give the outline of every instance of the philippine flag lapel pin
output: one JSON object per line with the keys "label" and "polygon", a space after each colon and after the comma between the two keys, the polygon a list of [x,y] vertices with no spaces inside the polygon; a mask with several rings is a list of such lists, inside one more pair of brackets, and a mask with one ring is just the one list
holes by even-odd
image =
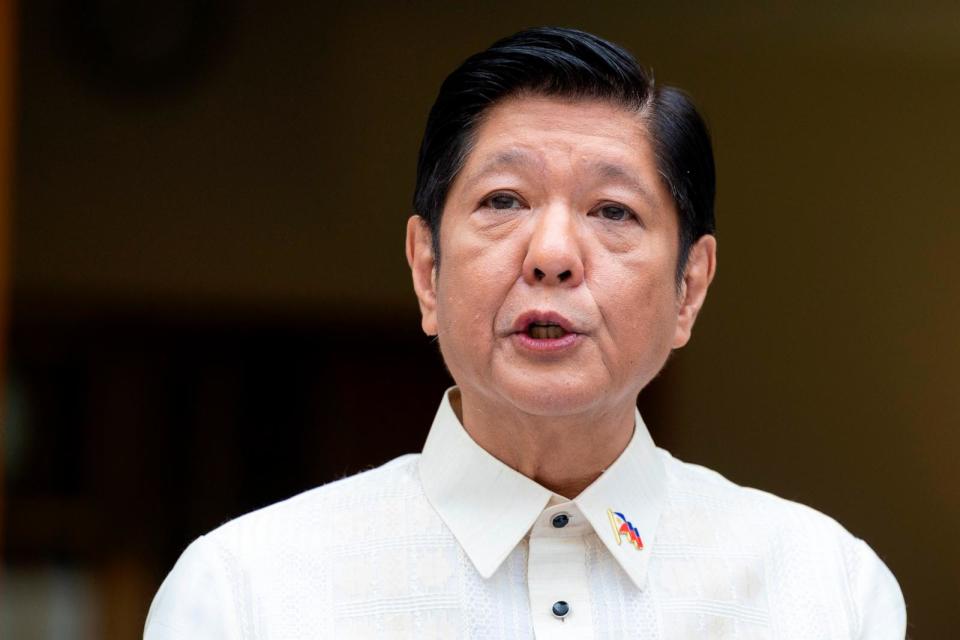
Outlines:
{"label": "philippine flag lapel pin", "polygon": [[637,530],[627,518],[621,513],[608,508],[607,513],[618,545],[621,544],[624,538],[638,550],[643,550],[643,542]]}

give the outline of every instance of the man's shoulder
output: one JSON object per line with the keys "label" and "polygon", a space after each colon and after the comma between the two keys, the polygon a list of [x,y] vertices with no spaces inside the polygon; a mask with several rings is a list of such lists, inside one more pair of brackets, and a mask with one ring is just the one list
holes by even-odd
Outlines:
{"label": "man's shoulder", "polygon": [[336,545],[339,539],[355,535],[374,536],[383,519],[406,512],[421,513],[426,505],[419,478],[418,466],[419,454],[408,454],[392,460],[383,465],[314,488],[230,520],[204,536],[210,542],[233,554],[246,555],[275,552],[279,549]]}
{"label": "man's shoulder", "polygon": [[727,542],[735,546],[747,542],[755,549],[783,547],[800,544],[809,550],[811,545],[820,544],[847,546],[861,542],[832,517],[810,506],[755,488],[739,485],[718,472],[703,466],[678,460],[664,450],[660,450],[667,476],[667,515],[678,521],[693,520],[712,523],[718,533],[728,536]]}
{"label": "man's shoulder", "polygon": [[813,508],[761,490],[738,485],[717,472],[698,465],[682,462],[660,449],[667,480],[667,499],[657,532],[654,554],[660,567],[660,586],[667,590],[682,590],[685,583],[696,584],[697,572],[691,574],[690,566],[719,568],[714,575],[723,577],[713,586],[717,593],[763,594],[765,604],[755,609],[775,612],[778,624],[807,631],[805,637],[890,637],[903,637],[905,618],[903,596],[894,576],[871,548],[829,516]]}
{"label": "man's shoulder", "polygon": [[[310,490],[236,518],[193,541],[182,554],[156,595],[147,619],[147,638],[186,637],[261,637],[261,614],[280,623],[290,637],[305,637],[324,625],[322,614],[330,609],[316,603],[333,598],[361,598],[372,573],[370,558],[376,556],[384,566],[398,555],[426,549],[449,549],[452,539],[425,499],[419,477],[419,455],[410,454],[393,460],[387,464]],[[285,615],[292,609],[298,614],[291,618]]]}

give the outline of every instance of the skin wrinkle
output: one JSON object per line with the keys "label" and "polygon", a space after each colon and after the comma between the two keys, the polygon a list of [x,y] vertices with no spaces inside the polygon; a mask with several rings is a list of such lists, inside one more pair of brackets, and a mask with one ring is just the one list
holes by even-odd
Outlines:
{"label": "skin wrinkle", "polygon": [[[635,114],[608,103],[531,97],[504,101],[489,110],[461,175],[476,176],[475,166],[501,165],[497,172],[472,185],[470,179],[455,181],[449,193],[439,240],[445,259],[444,271],[436,271],[429,228],[414,215],[408,224],[407,250],[427,334],[437,334],[445,363],[461,390],[460,417],[468,433],[481,446],[503,462],[563,496],[574,497],[615,460],[632,436],[636,396],[664,365],[671,350],[684,345],[714,269],[715,242],[711,236],[699,240],[686,273],[699,283],[678,289],[675,282],[679,223],[670,194],[660,179],[652,146]],[[553,310],[566,316],[583,335],[572,349],[555,356],[524,351],[511,335],[516,318],[526,310]],[[596,174],[604,165],[615,166],[652,188],[653,203],[621,185],[614,190]],[[646,227],[631,218],[618,220],[601,217],[602,203],[623,204],[646,218]],[[495,210],[486,198],[494,192],[515,193],[521,204]],[[510,170],[503,170],[504,157],[512,157]],[[518,164],[516,149],[528,156]],[[545,272],[543,280],[534,276],[535,268]],[[557,276],[566,270],[571,275],[561,281]]]}
{"label": "skin wrinkle", "polygon": [[[644,135],[648,140],[652,140],[649,125],[653,116],[653,100],[657,89],[651,68],[650,85],[651,89],[639,104],[632,101],[612,101],[608,104],[620,107],[621,112],[634,115]],[[459,154],[454,164],[454,179],[447,191],[446,197],[448,198],[454,183],[461,175],[467,160],[475,148],[479,128],[487,121],[489,113],[498,103],[494,103],[473,118]],[[597,100],[588,96],[550,96],[541,91],[530,89],[520,89],[512,94],[501,98],[499,103],[510,100],[516,101],[526,98],[548,98],[564,104],[588,103]],[[675,195],[668,175],[660,169],[659,157],[657,159],[657,170],[662,186],[671,192],[671,206]],[[439,249],[439,237],[431,237],[434,249],[437,270],[439,271],[441,260],[441,253]],[[678,254],[678,263],[676,268],[678,293],[682,280]],[[442,214],[437,224],[436,236],[440,236],[443,219]],[[678,214],[674,206],[674,215]]]}
{"label": "skin wrinkle", "polygon": [[[509,167],[526,168],[536,171],[537,175],[543,175],[542,165],[522,148],[515,148],[498,154],[478,171],[462,180],[463,188],[470,189],[486,178],[492,178],[509,174]],[[588,162],[579,162],[585,166],[586,171],[601,178],[605,184],[619,185],[637,194],[646,202],[647,206],[654,209],[658,208],[660,204],[650,190],[628,170],[617,164],[609,162]]]}

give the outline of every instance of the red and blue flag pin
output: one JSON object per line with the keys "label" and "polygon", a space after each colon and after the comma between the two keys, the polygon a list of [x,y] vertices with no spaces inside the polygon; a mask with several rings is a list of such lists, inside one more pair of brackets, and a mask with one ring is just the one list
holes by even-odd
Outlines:
{"label": "red and blue flag pin", "polygon": [[643,550],[643,543],[638,531],[628,519],[621,513],[608,508],[607,513],[618,545],[622,543],[624,537],[638,550]]}

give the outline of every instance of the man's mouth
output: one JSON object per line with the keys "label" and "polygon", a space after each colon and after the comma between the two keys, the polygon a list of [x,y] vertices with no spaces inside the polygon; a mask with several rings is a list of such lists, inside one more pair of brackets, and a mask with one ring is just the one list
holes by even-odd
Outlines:
{"label": "man's mouth", "polygon": [[537,339],[557,339],[561,338],[568,333],[558,324],[547,322],[533,322],[528,325],[526,333],[532,338]]}
{"label": "man's mouth", "polygon": [[580,332],[579,325],[575,324],[558,312],[546,310],[531,310],[518,316],[513,326],[513,335],[517,348],[530,353],[551,354],[559,354],[564,353],[573,348],[579,343],[582,336]]}

